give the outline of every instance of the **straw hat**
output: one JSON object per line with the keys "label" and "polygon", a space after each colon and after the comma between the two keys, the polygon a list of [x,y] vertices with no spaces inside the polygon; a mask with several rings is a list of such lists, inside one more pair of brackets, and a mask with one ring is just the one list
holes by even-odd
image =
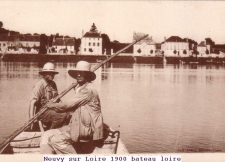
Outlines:
{"label": "straw hat", "polygon": [[96,79],[96,77],[95,73],[91,71],[91,67],[90,63],[89,63],[85,61],[79,61],[76,66],[76,68],[68,70],[68,74],[72,77],[76,79],[76,76],[77,72],[81,71],[86,73],[86,77],[88,78],[86,78],[88,82],[92,81]]}
{"label": "straw hat", "polygon": [[58,74],[57,70],[56,72],[55,69],[55,65],[53,63],[49,62],[47,62],[43,67],[42,71],[39,72],[39,74],[43,74],[47,72],[52,72],[50,73]]}

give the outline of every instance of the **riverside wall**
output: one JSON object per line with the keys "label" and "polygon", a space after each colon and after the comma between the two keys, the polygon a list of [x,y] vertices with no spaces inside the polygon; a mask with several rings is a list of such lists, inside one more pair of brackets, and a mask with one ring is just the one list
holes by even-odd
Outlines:
{"label": "riverside wall", "polygon": [[[4,55],[0,54],[1,58],[2,61],[9,62],[50,62],[73,62],[75,63],[81,60],[84,60],[92,63],[99,62],[103,60],[105,60],[111,56],[109,55],[58,55],[38,54],[6,54]],[[186,64],[193,63],[204,64],[211,63],[224,64],[225,62],[225,58],[216,58],[188,57],[183,57],[185,58],[179,57],[167,57],[163,58],[162,56],[141,56],[123,55],[119,55],[108,61],[111,63],[135,63],[156,64],[160,64],[164,63],[171,64],[188,63]]]}

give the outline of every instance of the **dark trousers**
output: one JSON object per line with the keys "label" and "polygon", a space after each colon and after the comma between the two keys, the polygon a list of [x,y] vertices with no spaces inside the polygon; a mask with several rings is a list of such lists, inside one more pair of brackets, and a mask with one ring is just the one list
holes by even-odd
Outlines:
{"label": "dark trousers", "polygon": [[46,125],[51,129],[53,129],[61,127],[66,124],[66,123],[69,119],[69,114],[67,113],[59,113],[52,109],[49,109],[45,111],[43,115],[41,115],[41,122],[45,125]]}

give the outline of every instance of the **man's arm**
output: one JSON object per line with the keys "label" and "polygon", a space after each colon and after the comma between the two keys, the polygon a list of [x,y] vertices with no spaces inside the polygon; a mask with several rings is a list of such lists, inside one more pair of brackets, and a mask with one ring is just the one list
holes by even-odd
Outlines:
{"label": "man's arm", "polygon": [[30,102],[29,111],[29,119],[34,118],[32,117],[36,114],[33,113],[35,113],[35,109],[34,111],[35,107],[36,99],[32,99]]}
{"label": "man's arm", "polygon": [[71,99],[68,101],[61,103],[51,103],[47,104],[48,109],[49,108],[52,108],[56,110],[58,112],[64,112],[68,110],[73,110],[79,107],[80,106],[85,104],[89,102],[92,96],[89,90],[85,88],[84,88]]}

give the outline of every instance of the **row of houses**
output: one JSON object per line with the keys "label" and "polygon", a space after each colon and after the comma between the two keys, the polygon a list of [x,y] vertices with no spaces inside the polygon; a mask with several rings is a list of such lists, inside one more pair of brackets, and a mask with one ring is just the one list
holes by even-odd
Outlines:
{"label": "row of houses", "polygon": [[7,35],[3,34],[1,35],[0,36],[0,53],[32,53],[37,54],[40,46],[40,36],[38,35],[16,35],[10,36],[8,33]]}
{"label": "row of houses", "polygon": [[[187,57],[195,55],[199,57],[225,57],[225,53],[221,51],[217,54],[213,53],[211,45],[203,41],[198,44],[194,41],[187,38],[183,38],[183,39],[178,36],[172,36],[167,39],[165,37],[163,43],[155,43],[152,37],[149,36],[133,45],[133,53],[128,53],[128,55],[141,56],[151,56],[182,57]],[[46,45],[47,54],[67,54],[92,55],[104,55],[108,54],[102,47],[103,45],[103,40],[94,23],[89,31],[82,35],[81,42],[79,48],[79,52],[76,52],[75,43],[75,37],[58,37],[54,36],[51,45]],[[40,35],[37,34],[33,35],[29,34],[25,35],[16,35],[10,36],[10,33],[6,35],[0,35],[0,53],[6,53],[19,54],[21,53],[38,54],[39,52],[41,42]],[[136,40],[145,34],[141,33],[137,33],[133,32],[133,40]],[[113,49],[111,49],[110,54],[113,54]]]}
{"label": "row of houses", "polygon": [[[14,54],[38,54],[40,49],[40,43],[41,43],[40,39],[40,35],[15,35],[11,36],[9,35],[3,34],[1,35],[0,36],[0,53],[5,54],[5,53]],[[53,42],[51,47],[50,48],[47,44],[46,48],[49,54],[50,53],[55,53],[61,54],[59,53],[71,54],[75,54],[74,51],[75,39],[73,38],[54,38]]]}
{"label": "row of houses", "polygon": [[[194,41],[190,39],[186,38],[183,39],[178,36],[172,36],[167,39],[165,37],[163,43],[155,43],[152,38],[153,37],[148,37],[139,42],[134,45],[134,48],[133,55],[138,56],[153,56],[162,55],[168,57],[188,57],[192,56],[203,57],[225,57],[225,51],[221,50],[215,53],[212,48],[212,45],[206,43],[206,41],[202,41],[198,44]],[[135,41],[139,38],[143,35],[145,35],[142,33],[134,33],[133,38]]]}

